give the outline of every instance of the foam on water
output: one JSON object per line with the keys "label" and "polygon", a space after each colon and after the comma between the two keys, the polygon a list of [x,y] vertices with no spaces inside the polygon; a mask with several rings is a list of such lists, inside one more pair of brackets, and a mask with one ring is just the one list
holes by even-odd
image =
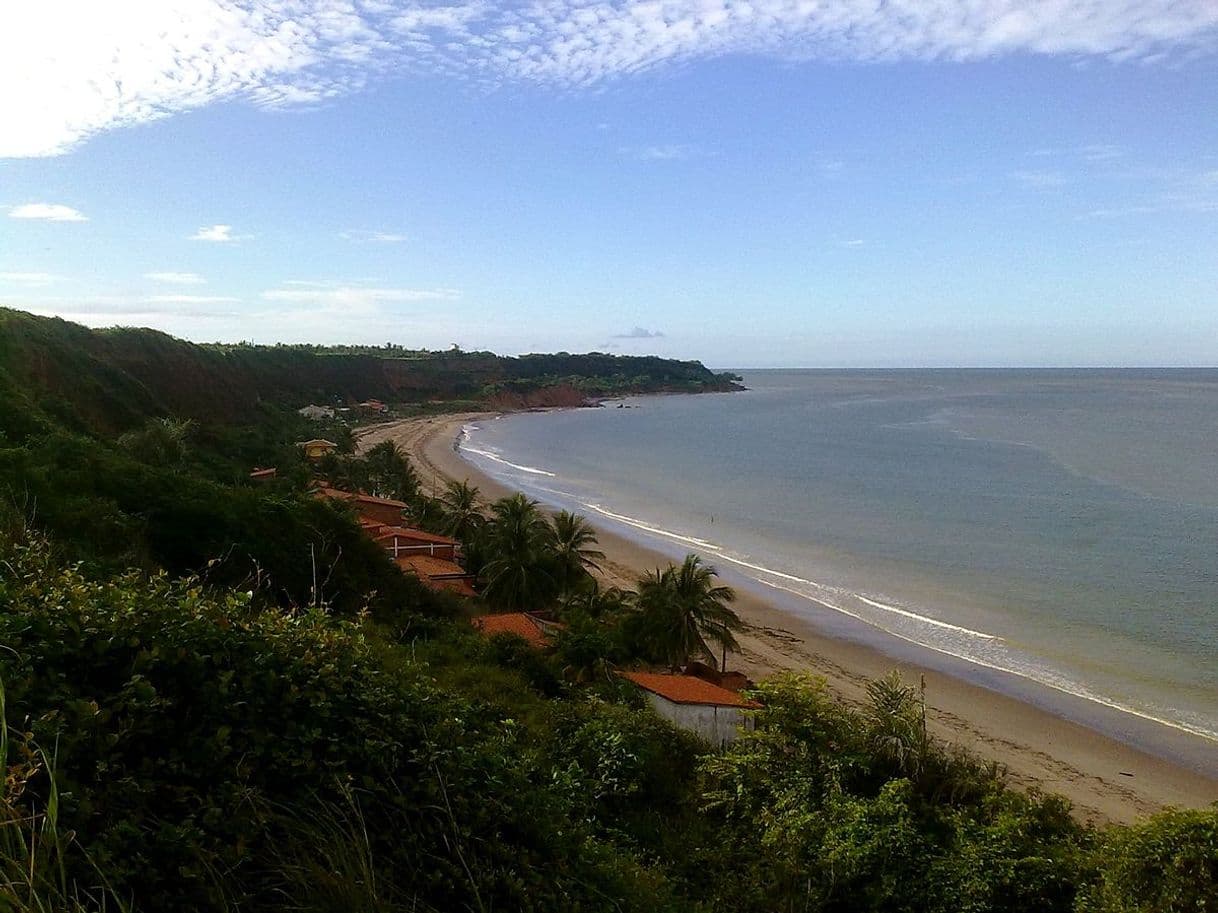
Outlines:
{"label": "foam on water", "polygon": [[[579,501],[580,505],[598,514],[623,524],[648,533],[676,541],[685,542],[703,549],[719,552],[720,546],[692,536],[674,532],[652,524],[618,513],[612,512],[598,504]],[[560,496],[575,497],[563,492],[552,492]]]}
{"label": "foam on water", "polygon": [[476,424],[468,424],[463,426],[458,445],[459,449],[476,454],[492,461],[529,474],[554,478],[556,474],[547,470],[511,462],[505,459],[493,450],[476,448],[469,444],[473,432],[480,430]]}

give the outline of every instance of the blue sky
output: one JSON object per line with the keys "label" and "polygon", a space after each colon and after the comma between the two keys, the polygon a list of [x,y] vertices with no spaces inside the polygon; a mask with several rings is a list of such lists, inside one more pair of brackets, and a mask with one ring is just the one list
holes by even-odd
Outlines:
{"label": "blue sky", "polygon": [[1008,0],[592,2],[426,5],[365,0],[131,1],[110,5],[41,4],[0,17],[0,303],[96,325],[148,325],[196,340],[359,342],[522,351],[591,349],[700,358],[714,366],[1215,364],[1218,340],[1218,5],[1209,0],[1015,2]]}

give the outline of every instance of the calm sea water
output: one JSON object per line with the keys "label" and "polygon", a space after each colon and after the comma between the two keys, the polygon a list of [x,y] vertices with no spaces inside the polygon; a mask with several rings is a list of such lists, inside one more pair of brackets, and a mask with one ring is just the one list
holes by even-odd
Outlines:
{"label": "calm sea water", "polygon": [[625,400],[628,407],[517,415],[469,426],[461,449],[479,467],[533,495],[617,525],[672,554],[698,550],[717,566],[784,594],[788,605],[822,623],[842,615],[876,633],[1030,681],[1218,740],[1218,371],[776,371],[746,373],[747,393]]}

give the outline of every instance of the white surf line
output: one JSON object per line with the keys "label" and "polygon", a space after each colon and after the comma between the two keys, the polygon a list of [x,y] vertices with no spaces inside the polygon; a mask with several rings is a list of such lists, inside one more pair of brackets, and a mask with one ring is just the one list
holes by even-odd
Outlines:
{"label": "white surf line", "polygon": [[1002,637],[945,622],[940,620],[870,599],[859,594],[851,594],[857,599],[867,604],[888,612],[903,616],[941,628],[958,632],[981,639],[996,641],[1002,641]]}
{"label": "white surf line", "polygon": [[612,512],[596,504],[580,501],[580,505],[599,514],[622,523],[658,536],[695,545],[702,548],[717,552],[721,551],[721,547],[701,539],[669,531],[646,523],[640,520]]}
{"label": "white surf line", "polygon": [[[872,600],[855,593],[849,593],[850,596],[884,611],[903,616],[938,627],[981,639],[996,641],[1001,641],[1001,637],[991,634],[977,631],[942,621],[907,610]],[[720,557],[727,561],[762,573],[790,581],[824,589],[823,585],[810,580],[755,564],[723,553]],[[818,601],[824,601],[819,598],[806,594],[799,594]],[[853,616],[865,621],[861,616]]]}
{"label": "white surf line", "polygon": [[513,463],[491,452],[484,450],[472,447],[467,444],[460,448],[467,452],[479,455],[495,462],[505,465],[522,472],[548,477],[556,477],[555,473],[545,470],[537,468]]}
{"label": "white surf line", "polygon": [[919,647],[958,659],[976,666],[1008,674],[1031,681],[1041,686],[1170,728],[1218,744],[1218,732],[1183,722],[1166,719],[1099,695],[1079,685],[1071,688],[1056,682],[1027,672],[989,662],[936,645],[922,642],[904,634],[885,628],[843,607],[835,605],[828,601],[770,581],[758,580],[764,585],[787,592],[824,607],[856,619],[887,634]]}

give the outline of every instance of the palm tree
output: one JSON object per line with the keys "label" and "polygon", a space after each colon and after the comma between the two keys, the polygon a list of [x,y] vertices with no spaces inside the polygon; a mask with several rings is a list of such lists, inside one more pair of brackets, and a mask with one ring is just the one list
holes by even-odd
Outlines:
{"label": "palm tree", "polygon": [[408,459],[392,441],[383,441],[369,449],[362,459],[365,483],[369,494],[381,497],[387,497],[409,502],[415,499],[419,492],[419,480],[416,472]]}
{"label": "palm tree", "polygon": [[632,603],[634,593],[614,586],[601,589],[594,578],[589,578],[587,585],[571,589],[564,593],[561,600],[560,613],[564,616],[583,616],[595,620],[613,620],[619,618]]}
{"label": "palm tree", "polygon": [[685,665],[692,657],[703,657],[713,666],[720,665],[711,644],[719,647],[722,654],[739,648],[733,632],[742,629],[742,623],[729,604],[735,600],[735,593],[730,587],[717,585],[715,568],[703,564],[699,556],[690,554],[680,567],[670,564],[668,568],[647,573],[639,582],[636,604],[641,614],[641,634],[647,638],[649,651],[674,668]]}
{"label": "palm tree", "polygon": [[450,480],[438,500],[444,513],[442,532],[467,544],[481,528],[485,521],[481,508],[479,489],[466,481],[458,482]]}
{"label": "palm tree", "polygon": [[584,517],[563,510],[555,515],[552,522],[556,563],[556,572],[561,592],[566,593],[590,578],[590,571],[600,571],[597,561],[605,560],[605,553],[595,548],[597,537],[595,532]]}
{"label": "palm tree", "polygon": [[868,682],[867,690],[870,701],[866,711],[868,740],[876,755],[891,764],[900,775],[916,778],[921,775],[932,748],[926,725],[925,695],[921,690],[904,684],[898,671],[894,670],[885,677]]}
{"label": "palm tree", "polygon": [[559,582],[554,573],[554,531],[537,504],[520,493],[495,502],[491,507],[492,515],[481,543],[485,550],[486,561],[482,568],[484,584],[483,595],[494,604],[511,609],[539,608],[551,602],[559,590]]}

